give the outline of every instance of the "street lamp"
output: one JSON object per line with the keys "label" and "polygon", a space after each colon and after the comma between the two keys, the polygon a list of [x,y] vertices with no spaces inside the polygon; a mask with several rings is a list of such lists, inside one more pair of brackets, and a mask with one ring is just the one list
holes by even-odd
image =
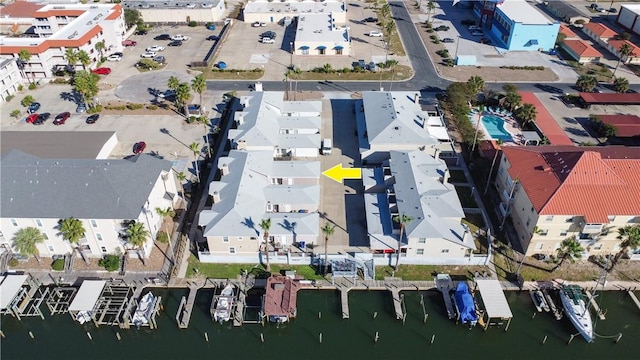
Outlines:
{"label": "street lamp", "polygon": [[457,63],[457,60],[458,50],[460,39],[460,35],[458,35],[458,38],[456,44],[454,60],[454,65],[458,64]]}
{"label": "street lamp", "polygon": [[290,70],[293,70],[293,55],[294,51],[293,46],[293,42],[290,42],[290,67],[289,65]]}

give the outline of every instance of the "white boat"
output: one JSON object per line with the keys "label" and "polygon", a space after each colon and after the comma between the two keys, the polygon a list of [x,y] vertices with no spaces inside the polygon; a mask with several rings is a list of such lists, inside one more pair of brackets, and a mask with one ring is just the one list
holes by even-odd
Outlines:
{"label": "white boat", "polygon": [[138,327],[149,324],[149,322],[154,306],[156,298],[153,294],[149,292],[141,298],[132,318],[132,323]]}
{"label": "white boat", "polygon": [[273,316],[269,316],[269,322],[272,322],[280,324],[282,323],[286,323],[288,320],[287,316],[281,315],[271,315]]}
{"label": "white boat", "polygon": [[234,290],[232,284],[228,284],[222,291],[216,303],[215,310],[213,316],[214,320],[222,323],[230,320],[231,316],[232,307],[234,298]]}
{"label": "white boat", "polygon": [[92,320],[90,313],[87,311],[81,311],[77,313],[75,319],[77,321],[81,324],[83,324]]}
{"label": "white boat", "polygon": [[550,308],[544,295],[542,291],[538,290],[531,290],[530,293],[531,296],[535,306],[538,311],[538,312],[542,312],[544,310],[545,312],[549,312]]}
{"label": "white boat", "polygon": [[580,287],[576,285],[563,285],[560,291],[560,296],[565,313],[572,323],[589,344],[593,340],[593,326],[587,303],[585,300]]}

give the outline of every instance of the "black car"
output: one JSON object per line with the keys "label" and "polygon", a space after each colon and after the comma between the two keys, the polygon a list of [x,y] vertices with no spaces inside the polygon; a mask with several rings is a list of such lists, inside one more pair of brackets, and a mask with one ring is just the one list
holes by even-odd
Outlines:
{"label": "black car", "polygon": [[261,38],[265,38],[276,39],[276,33],[272,31],[267,31],[261,34]]}
{"label": "black car", "polygon": [[138,30],[134,33],[137,35],[147,35],[148,33],[148,31],[146,30]]}
{"label": "black car", "polygon": [[448,26],[442,25],[440,26],[439,26],[433,29],[436,31],[448,31],[450,28]]}
{"label": "black car", "polygon": [[171,35],[169,34],[160,34],[153,39],[156,40],[171,40]]}
{"label": "black car", "polygon": [[454,43],[455,41],[454,39],[450,38],[443,38],[441,41],[444,43]]}
{"label": "black car", "polygon": [[461,21],[462,25],[468,26],[471,25],[476,25],[476,24],[475,20],[471,19],[465,19]]}
{"label": "black car", "polygon": [[99,119],[100,115],[98,114],[93,114],[88,117],[86,121],[87,124],[93,124]]}
{"label": "black car", "polygon": [[182,46],[183,42],[178,40],[174,40],[176,41],[172,41],[168,43],[168,46]]}
{"label": "black car", "polygon": [[33,113],[37,112],[40,109],[41,105],[41,104],[37,102],[32,102],[28,107],[28,113],[32,114]]}
{"label": "black car", "polygon": [[45,122],[50,118],[51,114],[47,112],[40,114],[33,124],[36,125],[41,125]]}
{"label": "black car", "polygon": [[364,19],[364,22],[373,23],[378,22],[378,19],[374,17],[369,17]]}
{"label": "black car", "polygon": [[219,40],[219,37],[215,35],[211,35],[207,37],[206,40],[211,41],[215,41]]}

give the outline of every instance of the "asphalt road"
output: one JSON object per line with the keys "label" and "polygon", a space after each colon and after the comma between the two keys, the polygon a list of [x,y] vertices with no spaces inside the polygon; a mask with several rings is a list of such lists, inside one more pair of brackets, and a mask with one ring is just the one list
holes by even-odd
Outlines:
{"label": "asphalt road", "polygon": [[[413,78],[407,81],[383,82],[382,86],[385,90],[404,91],[420,91],[426,93],[436,93],[444,91],[451,82],[439,77],[431,61],[418,32],[411,20],[407,9],[402,1],[389,1],[393,16],[396,20],[397,29],[401,37],[415,74]],[[324,81],[298,81],[296,86],[298,90],[309,91],[333,92],[338,91],[348,92],[365,91],[380,91],[380,81],[354,81],[346,82]],[[549,83],[547,87],[536,83],[515,83],[520,91],[541,92],[555,92],[559,93],[576,92],[575,83]],[[245,91],[251,89],[256,81],[208,81],[207,89],[215,91]],[[286,91],[286,83],[279,81],[262,82],[264,91]],[[486,83],[488,89],[499,91],[505,83]],[[630,85],[631,89],[640,92],[640,85]]]}

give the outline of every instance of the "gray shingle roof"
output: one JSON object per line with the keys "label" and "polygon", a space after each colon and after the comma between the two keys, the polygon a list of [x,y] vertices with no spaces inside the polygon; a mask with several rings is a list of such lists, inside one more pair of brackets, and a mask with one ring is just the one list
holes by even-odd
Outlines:
{"label": "gray shingle roof", "polygon": [[140,213],[162,171],[171,171],[171,162],[143,154],[124,160],[56,159],[43,159],[15,150],[5,155],[1,161],[0,188],[2,192],[1,201],[1,213],[3,218],[63,218],[72,217],[88,219],[136,219]]}

